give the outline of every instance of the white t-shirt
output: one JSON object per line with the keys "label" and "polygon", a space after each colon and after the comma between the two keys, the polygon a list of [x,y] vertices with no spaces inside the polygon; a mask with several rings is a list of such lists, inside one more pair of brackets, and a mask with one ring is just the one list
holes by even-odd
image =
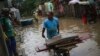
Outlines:
{"label": "white t-shirt", "polygon": [[10,11],[14,13],[14,17],[16,17],[18,21],[20,18],[21,18],[19,10],[13,7],[13,8],[10,9]]}

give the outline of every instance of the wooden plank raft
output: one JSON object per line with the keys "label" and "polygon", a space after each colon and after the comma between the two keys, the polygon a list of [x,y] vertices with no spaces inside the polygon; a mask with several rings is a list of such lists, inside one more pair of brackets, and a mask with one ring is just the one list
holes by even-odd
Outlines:
{"label": "wooden plank raft", "polygon": [[66,49],[67,49],[72,46],[77,46],[75,45],[81,42],[81,41],[77,35],[64,38],[60,38],[62,37],[59,35],[57,36],[56,36],[52,39],[46,41],[46,44],[47,48],[40,50],[40,49],[36,52],[39,52],[51,49],[55,48],[59,48],[66,47]]}
{"label": "wooden plank raft", "polygon": [[61,36],[57,36],[50,40],[47,40],[46,42],[47,46],[57,45],[60,44],[58,45],[65,44],[76,42],[81,42],[81,41],[77,35],[74,36],[66,37],[65,38],[61,38]]}

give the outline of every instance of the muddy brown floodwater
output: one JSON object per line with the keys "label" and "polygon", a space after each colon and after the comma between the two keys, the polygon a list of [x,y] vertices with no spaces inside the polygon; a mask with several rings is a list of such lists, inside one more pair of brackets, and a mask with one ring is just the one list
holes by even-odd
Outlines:
{"label": "muddy brown floodwater", "polygon": [[[93,35],[96,35],[93,37],[93,41],[95,41],[97,43],[97,47],[99,47],[100,48],[100,26],[99,25],[100,25],[100,20],[98,19],[96,24],[90,25],[88,24],[87,26],[83,26],[81,19],[77,19],[77,18],[62,18],[60,19],[60,28],[62,31],[63,29],[70,29],[70,27],[68,26],[75,25],[79,27],[84,31],[87,31],[87,32],[93,32]],[[81,50],[80,52],[78,52],[78,53],[81,53],[82,50],[82,48],[84,49],[84,43],[83,46],[81,45],[81,48],[79,50]],[[91,56],[92,53],[88,55],[85,56]],[[74,56],[78,56],[77,53]],[[82,54],[79,54],[79,56],[82,56]],[[86,40],[87,44],[89,44]],[[92,56],[96,56],[96,54]],[[92,41],[90,41],[91,43]],[[92,45],[94,45],[93,43]],[[84,53],[84,51],[82,53]],[[91,51],[88,51],[91,52]],[[78,49],[76,48],[78,50]],[[99,52],[100,53],[100,51]],[[83,55],[84,56],[84,54]],[[78,47],[79,48],[79,47]],[[90,48],[91,49],[91,48]],[[94,50],[95,51],[95,50]],[[77,52],[77,51],[76,52]]]}
{"label": "muddy brown floodwater", "polygon": [[[100,25],[99,27],[100,22],[98,21],[99,22],[93,25],[82,25],[81,19],[74,18],[70,17],[72,18],[64,17],[66,18],[61,18],[59,19],[60,25],[60,32],[62,36],[63,37],[70,36],[74,34],[77,34],[79,32],[88,32],[85,34],[90,33],[92,33],[90,34],[94,37],[92,38],[88,38],[90,39],[83,40],[83,43],[77,44],[77,47],[72,49],[70,52],[70,56],[100,56],[100,50],[99,48],[100,40],[99,36],[100,38]],[[48,51],[38,52],[40,53],[36,52],[37,47],[39,47],[44,46],[45,40],[46,39],[42,38],[41,34],[42,28],[42,24],[36,24],[38,23],[34,24],[34,26],[32,25],[33,26],[23,27],[18,27],[17,29],[18,33],[17,31],[18,34],[16,34],[20,37],[16,37],[18,41],[18,39],[20,40],[19,38],[21,38],[21,41],[22,43],[19,44],[18,42],[18,48],[20,55],[23,54],[27,56],[49,56],[49,52]],[[83,35],[84,37],[84,34]]]}
{"label": "muddy brown floodwater", "polygon": [[84,31],[91,31],[95,33],[96,34],[97,34],[94,39],[98,44],[99,47],[100,45],[100,20],[98,19],[96,24],[92,25],[89,25],[88,23],[88,25],[84,27],[82,23],[81,19],[77,18],[73,18],[69,17],[71,18],[66,17],[65,18],[61,18],[59,19],[60,21],[60,29],[62,30],[66,29],[70,29],[70,27],[68,26],[75,25],[79,27]]}

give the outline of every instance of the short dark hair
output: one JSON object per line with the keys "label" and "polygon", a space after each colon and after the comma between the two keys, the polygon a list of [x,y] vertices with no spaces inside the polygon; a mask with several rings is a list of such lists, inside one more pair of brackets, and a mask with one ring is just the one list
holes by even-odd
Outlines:
{"label": "short dark hair", "polygon": [[54,13],[52,12],[48,12],[48,15],[54,15]]}

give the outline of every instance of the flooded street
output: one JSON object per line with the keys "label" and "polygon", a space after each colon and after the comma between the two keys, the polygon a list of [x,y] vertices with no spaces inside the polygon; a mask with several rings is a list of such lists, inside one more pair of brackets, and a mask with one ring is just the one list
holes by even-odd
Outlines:
{"label": "flooded street", "polygon": [[[0,49],[0,56],[100,56],[100,0],[0,0]],[[58,18],[55,17],[57,16]],[[46,19],[48,20],[45,20]]]}
{"label": "flooded street", "polygon": [[[97,29],[100,29],[100,28],[96,28],[94,24],[94,28],[91,28],[92,26],[89,27],[85,26],[85,28],[82,24],[80,19],[66,18],[61,18],[60,21],[60,33],[62,37],[66,37],[74,35],[79,35],[81,37],[85,36],[84,37],[86,38],[80,38],[84,41],[81,43],[77,44],[77,47],[72,49],[70,52],[70,56],[100,56],[100,48],[98,46],[99,40],[98,36],[98,32],[100,32],[100,31],[97,30]],[[23,27],[24,28],[20,27],[16,29],[18,30],[15,31],[20,30],[16,33],[19,33],[16,35],[20,37],[16,37],[17,41],[18,41],[17,43],[18,47],[19,55],[28,56],[50,56],[48,51],[38,52],[37,53],[37,48],[42,47],[40,46],[45,46],[44,43],[45,45],[45,40],[46,39],[42,38],[41,33],[42,29],[42,25],[41,23],[38,27],[37,25],[33,26]],[[96,30],[95,31],[94,29],[95,28]]]}
{"label": "flooded street", "polygon": [[98,44],[99,47],[100,45],[100,25],[99,27],[100,21],[99,23],[100,20],[98,19],[96,24],[90,25],[89,24],[85,26],[82,25],[82,23],[81,19],[75,18],[61,18],[60,21],[60,29],[63,30],[63,29],[67,30],[65,29],[69,30],[70,28],[70,26],[77,26],[82,30],[80,31],[92,32],[93,34],[94,36],[95,34],[94,39]]}

